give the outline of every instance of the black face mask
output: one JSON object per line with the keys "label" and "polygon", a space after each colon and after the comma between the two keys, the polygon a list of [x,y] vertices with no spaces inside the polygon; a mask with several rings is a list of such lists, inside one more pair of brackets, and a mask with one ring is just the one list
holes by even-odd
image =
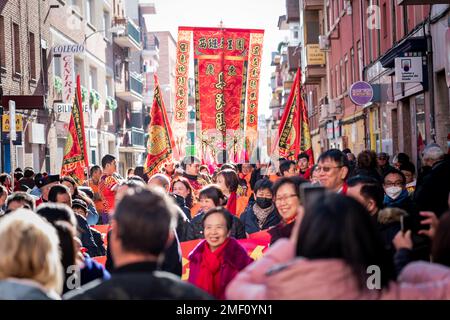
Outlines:
{"label": "black face mask", "polygon": [[257,205],[261,208],[264,209],[269,208],[272,204],[272,199],[270,198],[257,197],[256,200]]}

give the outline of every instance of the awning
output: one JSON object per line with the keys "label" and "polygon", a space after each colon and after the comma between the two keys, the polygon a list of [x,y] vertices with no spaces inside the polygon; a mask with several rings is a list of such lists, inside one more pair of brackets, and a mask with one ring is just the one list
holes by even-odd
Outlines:
{"label": "awning", "polygon": [[16,109],[35,109],[44,110],[45,108],[44,100],[44,96],[40,95],[4,95],[2,98],[1,103],[4,109],[9,109],[9,102],[10,100],[15,101]]}
{"label": "awning", "polygon": [[402,56],[407,52],[426,52],[427,48],[427,41],[425,37],[411,37],[404,40],[394,47],[388,51],[380,58],[380,62],[384,68],[395,68],[395,58]]}

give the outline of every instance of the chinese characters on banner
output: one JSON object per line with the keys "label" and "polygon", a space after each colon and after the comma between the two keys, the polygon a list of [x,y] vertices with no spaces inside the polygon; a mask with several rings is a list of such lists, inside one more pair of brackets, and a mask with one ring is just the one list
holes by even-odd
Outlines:
{"label": "chinese characters on banner", "polygon": [[191,33],[193,38],[195,87],[195,100],[197,151],[202,159],[209,163],[221,163],[231,160],[235,162],[244,162],[246,127],[249,132],[249,146],[253,146],[256,137],[259,77],[261,60],[263,36],[264,30],[180,27],[177,52],[177,64],[176,101],[174,123],[174,128],[176,144],[183,148],[186,139],[187,113],[189,53],[190,49]]}
{"label": "chinese characters on banner", "polygon": [[241,161],[249,162],[257,143],[258,110],[258,100],[259,82],[261,65],[263,41],[263,33],[251,33],[250,39],[249,66],[248,86],[247,97],[247,112],[245,134],[245,150],[244,159],[240,158]]}
{"label": "chinese characters on banner", "polygon": [[189,90],[188,86],[189,66],[189,60],[191,44],[192,34],[191,28],[185,29],[179,27],[177,46],[176,77],[175,100],[175,109],[173,121],[173,126],[174,140],[177,152],[176,158],[181,159],[185,155],[187,124],[187,120],[188,116],[187,112],[188,100],[188,94]]}

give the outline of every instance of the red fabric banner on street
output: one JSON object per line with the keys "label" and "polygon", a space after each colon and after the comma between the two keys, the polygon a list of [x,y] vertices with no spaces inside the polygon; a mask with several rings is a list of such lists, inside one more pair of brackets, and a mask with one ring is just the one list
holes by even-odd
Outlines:
{"label": "red fabric banner on street", "polygon": [[235,162],[249,162],[251,156],[257,144],[257,139],[258,135],[257,131],[258,123],[258,102],[259,84],[261,67],[263,40],[264,33],[251,33],[250,38],[249,63],[248,89],[247,92],[247,109],[246,116],[245,139],[245,152],[244,157]]}
{"label": "red fabric banner on street", "polygon": [[161,168],[165,163],[173,160],[174,144],[171,127],[167,117],[166,109],[160,91],[158,80],[155,73],[154,80],[155,80],[154,99],[150,114],[151,120],[149,127],[147,147],[147,156],[144,168],[146,174],[149,176],[159,172]]}
{"label": "red fabric banner on street", "polygon": [[260,30],[209,28],[193,28],[195,77],[196,89],[196,107],[197,121],[199,122],[197,136],[201,143],[202,157],[207,159],[211,158],[220,163],[227,161],[219,156],[226,150],[228,158],[234,160],[241,152],[243,145],[243,139],[245,119],[245,107],[250,37],[251,32],[264,32]]}
{"label": "red fabric banner on street", "polygon": [[61,171],[61,176],[71,176],[76,182],[79,185],[83,184],[85,179],[85,169],[89,169],[89,164],[86,149],[86,145],[84,123],[82,108],[81,88],[79,75],[77,75],[77,87],[71,112],[71,116],[68,129],[68,135],[64,150],[64,154]]}
{"label": "red fabric banner on street", "polygon": [[187,137],[187,130],[188,112],[187,114],[188,96],[189,58],[190,54],[192,34],[192,30],[185,30],[180,27],[178,31],[177,50],[177,57],[175,73],[176,74],[175,91],[175,109],[173,121],[173,126],[174,140],[177,153],[174,157],[178,160],[184,157]]}
{"label": "red fabric banner on street", "polygon": [[279,157],[293,160],[297,160],[298,153],[306,152],[310,158],[309,160],[311,165],[314,163],[309,125],[308,115],[301,88],[301,70],[298,69],[289,97],[288,101],[285,107],[279,127],[278,138]]}
{"label": "red fabric banner on street", "polygon": [[[263,253],[269,248],[270,239],[265,238],[256,238],[254,239],[250,238],[247,239],[241,239],[237,240],[244,248],[247,252],[249,256],[255,260],[257,260],[262,257]],[[198,244],[198,243],[204,239],[198,239],[190,241],[180,242],[182,253],[182,280],[187,280],[189,276],[189,261],[188,257],[190,253]]]}

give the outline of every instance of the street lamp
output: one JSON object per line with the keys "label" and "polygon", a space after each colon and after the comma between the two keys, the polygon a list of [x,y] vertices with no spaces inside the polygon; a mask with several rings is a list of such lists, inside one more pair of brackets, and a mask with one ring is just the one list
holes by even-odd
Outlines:
{"label": "street lamp", "polygon": [[113,33],[120,34],[124,33],[126,28],[125,27],[124,25],[117,25],[108,29],[104,29],[96,31],[88,35],[85,35],[83,43],[83,47],[84,46],[89,38],[98,33],[107,31]]}

